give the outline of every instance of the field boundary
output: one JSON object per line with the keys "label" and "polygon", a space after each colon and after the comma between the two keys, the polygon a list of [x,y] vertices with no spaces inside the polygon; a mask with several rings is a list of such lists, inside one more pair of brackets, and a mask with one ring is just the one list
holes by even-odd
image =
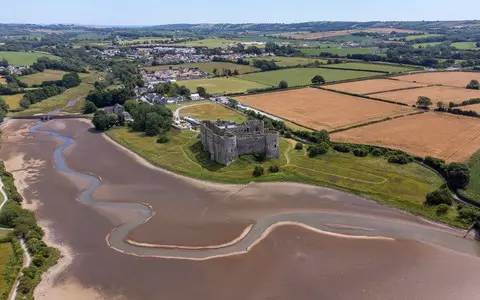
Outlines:
{"label": "field boundary", "polygon": [[392,120],[409,116],[426,113],[428,111],[418,111],[409,114],[397,115],[398,116],[388,117],[383,119],[371,121],[364,123],[358,124],[343,128],[332,130],[334,131],[329,131],[329,134],[338,133],[336,132],[341,132],[353,129],[370,125],[383,122]]}
{"label": "field boundary", "polygon": [[314,88],[320,89],[328,91],[346,95],[356,97],[358,97],[370,100],[388,103],[393,104],[410,107],[409,105],[405,103],[388,100],[377,98],[367,96],[369,95],[355,94],[347,92],[330,89],[326,88],[322,86],[311,86]]}
{"label": "field boundary", "polygon": [[422,86],[410,87],[396,89],[381,91],[369,93],[363,94],[362,95],[368,96],[378,94],[392,92],[407,90],[417,89],[422,88],[436,86],[434,85],[430,85],[426,86]]}

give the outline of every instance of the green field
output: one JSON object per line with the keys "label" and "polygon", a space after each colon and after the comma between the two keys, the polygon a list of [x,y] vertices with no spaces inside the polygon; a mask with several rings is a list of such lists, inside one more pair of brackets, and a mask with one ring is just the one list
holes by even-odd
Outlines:
{"label": "green field", "polygon": [[383,64],[369,63],[359,63],[347,62],[349,63],[333,64],[327,65],[324,67],[332,68],[336,68],[343,69],[341,68],[350,69],[362,70],[373,71],[378,71],[394,73],[400,72],[404,72],[413,70],[413,68],[401,66]]}
{"label": "green field", "polygon": [[233,63],[227,62],[208,62],[206,63],[188,63],[176,65],[167,65],[147,67],[145,69],[150,71],[161,70],[166,70],[171,67],[175,69],[180,68],[198,68],[202,71],[213,75],[213,69],[217,69],[220,74],[222,69],[229,69],[233,71],[237,69],[240,74],[255,72],[260,70],[259,69],[249,65],[241,65]]}
{"label": "green field", "polygon": [[[421,35],[410,35],[403,38],[408,41],[416,40],[433,37],[438,37],[443,36],[440,34],[425,34]],[[399,37],[396,38],[390,38],[389,40],[397,41],[403,39]]]}
{"label": "green field", "polygon": [[[309,158],[305,150],[293,150],[293,141],[280,139],[280,159],[263,162],[257,162],[253,156],[247,155],[241,157],[227,167],[209,160],[209,155],[205,152],[197,137],[198,133],[190,131],[175,131],[171,133],[172,137],[171,141],[165,144],[156,143],[156,137],[145,137],[143,133],[130,132],[126,127],[117,127],[107,131],[107,135],[122,145],[131,149],[149,161],[153,164],[174,172],[199,179],[230,183],[248,183],[254,181],[299,182],[325,186],[365,196],[386,204],[434,219],[443,221],[454,225],[461,226],[455,219],[455,212],[442,216],[437,216],[434,208],[429,208],[423,205],[427,193],[437,188],[443,183],[442,179],[429,170],[415,163],[404,165],[389,164],[384,157],[377,158],[369,156],[364,158],[357,157],[352,154],[339,153],[331,150],[325,155]],[[259,164],[265,166],[265,175],[258,177],[251,177],[254,166]],[[280,173],[268,173],[268,166],[276,163],[280,168]]]}
{"label": "green field", "polygon": [[424,47],[422,48],[435,46],[438,45],[439,45],[442,43],[440,42],[432,42],[428,43],[424,43],[414,44],[413,47],[415,48],[417,48]]}
{"label": "green field", "polygon": [[29,66],[33,64],[40,57],[48,57],[52,59],[62,59],[59,57],[51,55],[53,54],[34,52],[14,52],[0,51],[0,60],[4,58],[8,61],[10,65],[17,66]]}
{"label": "green field", "polygon": [[372,54],[374,49],[376,48],[368,47],[360,47],[358,48],[308,48],[304,48],[298,49],[303,53],[304,53],[308,55],[318,56],[321,52],[327,52],[329,53],[338,55],[343,57],[348,55],[349,54]]}
{"label": "green field", "polygon": [[40,84],[45,81],[48,81],[61,80],[63,76],[67,73],[63,71],[45,69],[43,72],[38,73],[20,77],[20,80],[25,83],[31,86],[35,84]]}
{"label": "green field", "polygon": [[286,69],[274,71],[254,73],[238,76],[238,78],[270,86],[278,86],[280,81],[284,80],[288,83],[290,87],[297,86],[301,86],[311,84],[311,79],[316,75],[321,75],[328,82],[367,77],[380,75],[372,72],[352,71],[318,68],[295,68],[293,69]]}
{"label": "green field", "polygon": [[[9,258],[13,255],[13,250],[12,246],[10,242],[6,242],[8,243],[1,243],[0,246],[0,271],[2,275],[1,277],[0,275],[0,294],[7,293],[8,293],[5,280],[4,275]],[[6,233],[8,234],[8,231],[0,231],[2,235]]]}
{"label": "green field", "polygon": [[[28,109],[13,113],[11,114],[14,116],[25,116],[46,113],[51,112],[57,109],[61,109],[65,107],[69,101],[77,98],[78,97],[86,96],[93,87],[93,82],[97,81],[99,77],[98,73],[91,73],[89,74],[81,74],[82,82],[79,86],[72,88],[68,89],[63,93],[46,99],[40,102],[31,105]],[[73,113],[76,112],[81,112],[84,107],[79,107],[75,106],[74,108],[77,108],[77,111],[69,111]]]}
{"label": "green field", "polygon": [[458,42],[456,43],[452,43],[451,46],[457,49],[464,50],[480,50],[480,48],[478,47],[476,47],[476,43],[474,42]]}
{"label": "green field", "polygon": [[180,112],[180,116],[190,116],[198,120],[209,120],[214,121],[220,119],[222,120],[233,121],[240,123],[244,122],[247,118],[247,117],[243,115],[220,104],[203,104],[184,108]]}
{"label": "green field", "polygon": [[470,167],[471,173],[471,177],[470,182],[465,192],[466,192],[468,196],[480,203],[480,150],[479,150],[470,158],[468,162],[468,166]]}
{"label": "green field", "polygon": [[[195,91],[198,86],[201,86],[207,89],[207,92],[212,94],[233,93],[237,93],[246,92],[251,89],[257,89],[266,88],[269,87],[263,84],[242,79],[234,77],[226,78],[228,77],[220,77],[216,78],[202,79],[196,80],[192,80],[178,81],[177,84],[184,85],[192,91]],[[242,76],[247,76],[251,74],[241,75]],[[251,73],[256,74],[258,73]]]}
{"label": "green field", "polygon": [[252,64],[255,59],[272,61],[271,60],[275,61],[276,64],[282,67],[288,67],[300,65],[305,65],[309,64],[314,63],[317,61],[321,63],[326,63],[326,60],[316,59],[304,57],[284,57],[275,56],[271,57],[266,57],[252,58],[248,59],[251,63]]}
{"label": "green field", "polygon": [[8,105],[10,110],[15,110],[20,108],[19,103],[21,99],[22,99],[24,94],[16,94],[14,95],[8,95],[0,96],[1,97],[5,100]]}
{"label": "green field", "polygon": [[[206,39],[202,40],[192,41],[187,42],[172,44],[172,45],[176,46],[193,47],[197,47],[218,48],[228,48],[229,45],[241,42],[241,41],[229,39]],[[254,45],[259,48],[264,48],[264,45]],[[249,45],[245,45],[246,48]]]}

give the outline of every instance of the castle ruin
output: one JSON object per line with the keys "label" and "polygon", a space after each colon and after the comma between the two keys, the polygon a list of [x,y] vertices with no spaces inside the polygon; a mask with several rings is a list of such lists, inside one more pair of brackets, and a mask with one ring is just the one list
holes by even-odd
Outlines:
{"label": "castle ruin", "polygon": [[232,122],[218,120],[214,122],[210,121],[202,121],[200,128],[200,134],[201,140],[204,150],[210,154],[210,159],[224,165],[228,165],[237,159],[241,155],[247,154],[264,153],[267,158],[279,158],[279,146],[278,142],[279,132],[265,130],[263,121],[257,120],[246,120],[243,124],[239,124]]}

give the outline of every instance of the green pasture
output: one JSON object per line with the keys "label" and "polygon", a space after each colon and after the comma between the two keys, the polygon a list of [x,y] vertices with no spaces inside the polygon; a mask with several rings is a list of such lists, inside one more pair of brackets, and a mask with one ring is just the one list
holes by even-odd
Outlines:
{"label": "green pasture", "polygon": [[61,59],[61,58],[48,53],[32,52],[16,52],[4,51],[0,51],[0,60],[4,58],[9,62],[9,65],[16,66],[29,66],[33,64],[40,57],[48,57],[52,59]]}

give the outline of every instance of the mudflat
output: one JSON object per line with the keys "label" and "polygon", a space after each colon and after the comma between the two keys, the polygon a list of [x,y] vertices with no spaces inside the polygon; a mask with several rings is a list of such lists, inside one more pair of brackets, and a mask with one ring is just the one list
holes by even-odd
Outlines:
{"label": "mudflat", "polygon": [[[0,157],[15,177],[17,184],[29,204],[36,204],[36,216],[48,227],[51,241],[71,249],[72,261],[51,283],[50,287],[37,294],[38,299],[165,299],[409,299],[473,299],[480,291],[476,279],[480,265],[478,244],[460,238],[462,232],[429,223],[362,198],[329,189],[290,183],[235,185],[223,185],[188,179],[153,168],[114,144],[103,135],[91,131],[88,123],[72,120],[54,120],[38,129],[52,131],[73,139],[74,143],[63,153],[68,167],[78,172],[94,174],[101,178],[101,185],[94,194],[95,201],[111,202],[143,202],[152,207],[154,214],[150,220],[129,233],[125,238],[137,242],[186,246],[205,246],[227,243],[240,236],[248,226],[258,224],[267,218],[282,216],[284,222],[296,215],[297,220],[341,235],[328,235],[295,226],[282,226],[274,229],[246,253],[201,261],[138,257],[117,252],[108,246],[105,238],[116,226],[138,217],[137,212],[118,208],[89,206],[76,201],[78,195],[88,184],[59,171],[53,164],[53,152],[63,141],[45,133],[32,133],[27,130],[38,122],[10,120],[3,129]],[[396,238],[367,239],[347,237],[358,232]],[[434,245],[421,242],[431,237],[436,241]],[[324,214],[329,218],[316,217],[315,213]],[[310,214],[301,219],[301,212]]]}

